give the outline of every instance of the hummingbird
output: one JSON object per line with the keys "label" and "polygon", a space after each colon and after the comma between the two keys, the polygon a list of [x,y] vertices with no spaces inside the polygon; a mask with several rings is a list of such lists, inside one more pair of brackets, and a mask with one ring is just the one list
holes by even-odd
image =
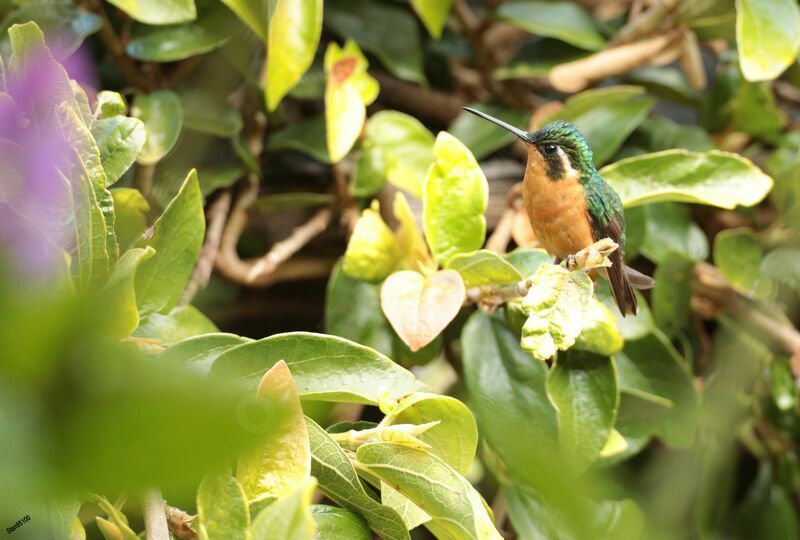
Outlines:
{"label": "hummingbird", "polygon": [[610,238],[620,246],[609,257],[612,265],[599,271],[609,281],[614,300],[623,316],[637,313],[638,307],[634,289],[649,289],[655,285],[654,279],[624,265],[625,223],[621,200],[612,187],[606,183],[594,165],[592,151],[585,138],[575,125],[564,121],[554,121],[535,131],[525,131],[475,109],[464,107],[467,111],[510,131],[527,144],[527,161],[523,183],[523,199],[533,232],[543,248],[556,257],[557,262],[566,259],[600,239]]}

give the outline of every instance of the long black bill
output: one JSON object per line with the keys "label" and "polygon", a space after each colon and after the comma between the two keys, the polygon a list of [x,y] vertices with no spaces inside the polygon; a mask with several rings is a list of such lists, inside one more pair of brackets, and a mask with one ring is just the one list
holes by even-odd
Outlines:
{"label": "long black bill", "polygon": [[532,143],[533,141],[528,133],[490,115],[469,107],[463,107],[463,109],[473,114],[491,122],[505,129],[514,134],[525,142]]}

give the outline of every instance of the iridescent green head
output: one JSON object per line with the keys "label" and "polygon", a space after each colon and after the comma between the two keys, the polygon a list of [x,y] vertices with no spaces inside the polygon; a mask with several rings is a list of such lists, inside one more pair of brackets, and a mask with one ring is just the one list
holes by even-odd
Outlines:
{"label": "iridescent green head", "polygon": [[585,138],[574,124],[563,121],[554,121],[535,131],[524,131],[491,116],[469,107],[463,107],[469,112],[496,124],[513,133],[527,144],[532,146],[541,156],[547,165],[547,173],[550,178],[556,180],[564,177],[564,157],[568,158],[570,167],[580,172],[581,176],[592,174],[596,171],[593,162],[592,152]]}

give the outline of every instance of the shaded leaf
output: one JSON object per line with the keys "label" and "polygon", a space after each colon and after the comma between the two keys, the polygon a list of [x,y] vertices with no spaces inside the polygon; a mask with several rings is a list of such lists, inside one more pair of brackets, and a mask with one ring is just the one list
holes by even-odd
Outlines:
{"label": "shaded leaf", "polygon": [[508,22],[534,34],[556,38],[581,48],[592,50],[599,50],[605,45],[605,41],[595,27],[592,17],[576,4],[566,0],[560,0],[549,2],[537,0],[517,1],[502,4],[496,11],[497,16],[503,21]]}
{"label": "shaded leaf", "polygon": [[662,262],[673,253],[678,253],[692,260],[705,260],[708,256],[708,241],[703,231],[692,219],[686,206],[673,203],[658,203],[645,206],[646,222],[645,229],[646,235],[639,251],[652,261],[658,263]]}
{"label": "shaded leaf", "polygon": [[395,196],[393,208],[395,218],[399,223],[396,233],[399,253],[402,267],[412,269],[418,269],[432,265],[431,257],[424,239],[404,193],[398,191]]}
{"label": "shaded leaf", "polygon": [[652,298],[652,305],[656,324],[669,336],[674,336],[689,325],[692,275],[695,262],[679,253],[670,252],[657,267],[654,277],[658,285],[653,289]]}
{"label": "shaded leaf", "polygon": [[714,239],[714,263],[730,284],[739,291],[749,295],[763,298],[771,295],[774,288],[774,281],[762,273],[761,266],[764,255],[764,249],[757,237],[749,229],[730,229],[719,232]]}
{"label": "shaded leaf", "polygon": [[185,128],[194,130],[224,138],[229,138],[235,136],[241,131],[243,123],[239,111],[233,106],[224,101],[222,97],[214,94],[204,88],[196,87],[182,93],[181,97]]}
{"label": "shaded leaf", "polygon": [[155,312],[141,317],[139,326],[133,335],[137,337],[155,340],[167,345],[181,341],[188,338],[200,335],[219,332],[218,327],[194,306],[188,305],[174,308],[166,314]]}
{"label": "shaded leaf", "polygon": [[311,506],[311,511],[317,528],[315,540],[372,540],[372,535],[368,526],[363,517],[346,509],[326,505],[316,504]]}
{"label": "shaded leaf", "polygon": [[188,338],[175,343],[160,353],[158,357],[161,361],[170,363],[201,375],[206,375],[214,361],[219,355],[236,346],[253,341],[250,339],[233,334],[221,333],[211,333]]}
{"label": "shaded leaf", "polygon": [[144,124],[146,135],[145,143],[137,159],[138,163],[145,165],[152,165],[156,163],[169,153],[177,141],[183,125],[183,112],[180,99],[174,92],[167,90],[160,90],[149,94],[137,96],[131,112],[133,116],[140,119]]}

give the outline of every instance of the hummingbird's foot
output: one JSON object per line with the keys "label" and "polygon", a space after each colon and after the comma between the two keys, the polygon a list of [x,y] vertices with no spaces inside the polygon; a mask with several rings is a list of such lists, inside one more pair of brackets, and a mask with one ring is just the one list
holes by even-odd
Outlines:
{"label": "hummingbird's foot", "polygon": [[567,270],[572,271],[576,268],[578,267],[578,262],[577,258],[575,254],[569,254],[565,259],[565,263]]}

